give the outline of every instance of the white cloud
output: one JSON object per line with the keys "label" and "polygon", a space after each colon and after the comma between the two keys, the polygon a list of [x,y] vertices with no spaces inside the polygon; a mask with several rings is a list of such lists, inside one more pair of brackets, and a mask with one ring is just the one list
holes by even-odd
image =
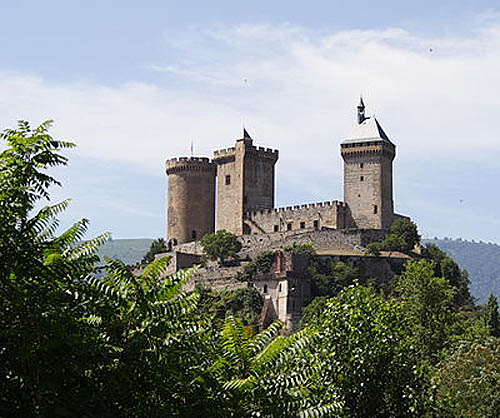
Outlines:
{"label": "white cloud", "polygon": [[[194,140],[197,153],[210,155],[214,148],[231,146],[243,122],[259,144],[281,148],[280,176],[298,185],[307,184],[303,177],[311,175],[323,176],[326,185],[329,177],[340,175],[338,143],[353,128],[355,104],[360,93],[364,94],[369,112],[375,111],[384,128],[399,146],[401,159],[435,160],[456,155],[468,155],[475,158],[500,152],[499,129],[496,119],[500,111],[500,84],[496,81],[500,70],[500,26],[491,25],[469,37],[424,38],[398,28],[364,31],[317,32],[287,24],[281,26],[247,25],[226,29],[194,30],[187,34],[164,35],[171,44],[180,48],[173,59],[164,65],[161,58],[148,68],[171,78],[158,84],[134,81],[118,86],[107,86],[89,82],[61,83],[50,82],[35,75],[0,73],[0,125],[11,126],[18,117],[38,121],[47,118],[56,118],[56,135],[78,140],[80,155],[129,162],[150,172],[161,171],[164,158],[188,154],[190,141]],[[176,78],[176,83],[170,83],[172,76]]]}

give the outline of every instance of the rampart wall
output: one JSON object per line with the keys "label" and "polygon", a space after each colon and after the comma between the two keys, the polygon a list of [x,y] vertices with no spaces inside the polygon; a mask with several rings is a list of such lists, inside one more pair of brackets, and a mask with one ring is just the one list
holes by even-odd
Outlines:
{"label": "rampart wall", "polygon": [[244,215],[244,221],[247,226],[247,230],[252,234],[264,234],[288,231],[307,230],[315,230],[325,227],[336,229],[342,229],[346,227],[347,223],[347,219],[349,211],[345,203],[338,201],[324,202],[298,205],[279,208],[247,212]]}

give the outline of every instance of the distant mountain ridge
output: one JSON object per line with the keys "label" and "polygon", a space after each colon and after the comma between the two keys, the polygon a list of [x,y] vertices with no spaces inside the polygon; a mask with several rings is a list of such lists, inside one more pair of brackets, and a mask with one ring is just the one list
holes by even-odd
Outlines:
{"label": "distant mountain ridge", "polygon": [[[496,294],[500,299],[500,245],[497,244],[445,238],[443,239],[426,239],[422,240],[424,244],[431,243],[436,245],[454,259],[459,265],[463,269],[468,271],[471,283],[470,287],[472,295],[481,303],[485,303],[491,293]],[[153,239],[117,239],[109,241],[100,248],[99,255],[113,258],[117,258],[128,264],[134,264],[140,261],[149,249]]]}
{"label": "distant mountain ridge", "polygon": [[472,294],[481,303],[485,303],[491,293],[500,298],[500,244],[471,241],[456,239],[445,238],[443,239],[428,239],[422,240],[424,244],[431,243],[435,244],[457,262],[461,268],[468,271],[470,280],[470,289]]}
{"label": "distant mountain ridge", "polygon": [[154,239],[115,239],[107,241],[106,243],[99,248],[99,257],[107,257],[120,260],[129,265],[138,263],[148,251],[153,240]]}

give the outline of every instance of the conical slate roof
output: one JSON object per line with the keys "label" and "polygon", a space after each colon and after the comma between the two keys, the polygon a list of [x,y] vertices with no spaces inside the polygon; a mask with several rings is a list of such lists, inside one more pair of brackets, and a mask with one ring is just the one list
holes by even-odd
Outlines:
{"label": "conical slate roof", "polygon": [[388,137],[375,117],[371,116],[364,119],[362,123],[358,124],[353,131],[342,143],[342,144],[366,142],[377,141],[386,141],[392,144]]}

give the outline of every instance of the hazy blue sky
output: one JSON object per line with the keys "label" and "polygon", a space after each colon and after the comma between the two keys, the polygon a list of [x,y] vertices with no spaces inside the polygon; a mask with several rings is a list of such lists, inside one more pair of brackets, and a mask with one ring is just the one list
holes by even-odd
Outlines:
{"label": "hazy blue sky", "polygon": [[98,1],[4,1],[0,29],[0,128],[13,127],[18,119],[28,119],[35,124],[47,118],[55,119],[54,135],[77,142],[79,148],[70,152],[70,166],[58,171],[65,188],[54,191],[54,198],[73,197],[73,205],[64,218],[66,223],[87,216],[91,221],[91,235],[110,230],[115,238],[163,236],[165,224],[165,190],[164,159],[187,154],[193,140],[196,155],[211,155],[214,149],[232,146],[244,123],[258,144],[279,148],[277,206],[342,198],[342,166],[338,145],[355,124],[355,108],[360,92],[364,95],[368,113],[374,113],[399,150],[395,165],[395,203],[398,212],[413,216],[425,237],[446,236],[500,242],[499,194],[500,120],[500,7],[494,1],[307,1]]}

